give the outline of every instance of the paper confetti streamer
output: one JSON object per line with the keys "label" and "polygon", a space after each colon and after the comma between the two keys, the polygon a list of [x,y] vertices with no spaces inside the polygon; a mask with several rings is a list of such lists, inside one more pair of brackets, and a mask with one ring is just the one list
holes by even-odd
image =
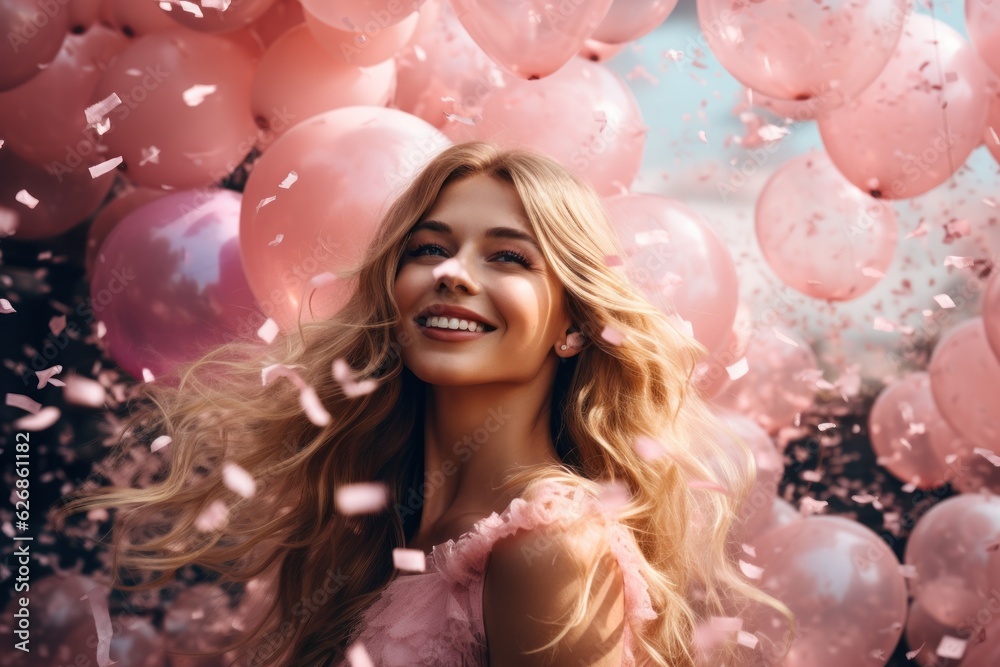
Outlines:
{"label": "paper confetti streamer", "polygon": [[119,156],[105,161],[97,165],[88,168],[92,178],[95,179],[115,169],[120,164],[123,162],[123,158]]}
{"label": "paper confetti streamer", "polygon": [[339,513],[347,515],[366,514],[378,512],[385,508],[388,502],[388,490],[385,484],[380,482],[361,483],[349,484],[337,489],[335,496],[335,504]]}
{"label": "paper confetti streamer", "polygon": [[393,548],[393,562],[395,567],[400,570],[416,572],[422,572],[426,571],[426,558],[425,554],[422,550],[401,548]]}
{"label": "paper confetti streamer", "polygon": [[96,659],[99,667],[108,667],[117,663],[110,659],[110,651],[113,629],[108,606],[107,595],[96,585],[80,598],[80,600],[87,599],[90,604],[97,634]]}
{"label": "paper confetti streamer", "polygon": [[278,197],[275,196],[272,196],[261,199],[256,208],[255,212],[259,212],[260,209],[273,201]]}
{"label": "paper confetti streamer", "polygon": [[224,483],[227,487],[245,498],[250,498],[256,493],[256,484],[254,479],[250,473],[237,464],[228,461],[223,464],[223,479]]}

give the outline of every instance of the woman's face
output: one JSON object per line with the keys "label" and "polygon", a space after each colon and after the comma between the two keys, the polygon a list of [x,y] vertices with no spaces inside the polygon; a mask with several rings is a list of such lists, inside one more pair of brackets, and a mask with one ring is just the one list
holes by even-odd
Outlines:
{"label": "woman's face", "polygon": [[[395,338],[410,342],[401,351],[402,362],[420,379],[433,385],[528,381],[535,377],[573,322],[566,307],[564,287],[548,268],[514,187],[484,174],[456,180],[443,188],[434,205],[415,226],[407,243],[396,276],[394,295],[403,318]],[[455,340],[434,339],[435,329],[427,329],[415,320],[429,306],[437,313],[441,304],[470,310],[479,321],[491,325],[485,333],[445,333]],[[511,238],[519,234],[526,238]]]}

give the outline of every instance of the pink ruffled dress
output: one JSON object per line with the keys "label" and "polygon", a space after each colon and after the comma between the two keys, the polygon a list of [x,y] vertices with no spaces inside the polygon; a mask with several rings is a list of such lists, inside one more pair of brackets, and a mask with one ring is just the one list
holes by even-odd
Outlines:
{"label": "pink ruffled dress", "polygon": [[[655,617],[646,582],[640,574],[641,553],[629,529],[610,516],[600,503],[582,488],[551,480],[543,484],[538,494],[529,501],[522,498],[515,498],[501,515],[494,513],[476,523],[470,531],[454,540],[433,547],[425,572],[398,576],[387,585],[380,596],[366,611],[354,640],[361,643],[377,667],[428,665],[455,667],[487,665],[488,661],[482,606],[484,578],[489,554],[497,541],[520,530],[584,516],[600,521],[607,531],[610,547],[623,572],[625,613],[629,622],[636,627]],[[624,630],[623,666],[635,666],[635,639],[627,621]]]}

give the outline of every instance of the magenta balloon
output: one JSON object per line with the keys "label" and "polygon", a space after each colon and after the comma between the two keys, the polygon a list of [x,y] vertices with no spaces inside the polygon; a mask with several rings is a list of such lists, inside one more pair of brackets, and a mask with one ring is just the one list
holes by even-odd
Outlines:
{"label": "magenta balloon", "polygon": [[1000,8],[989,0],[965,0],[965,10],[966,24],[970,39],[982,59],[996,75],[1000,76]]}
{"label": "magenta balloon", "polygon": [[93,99],[94,103],[116,93],[123,102],[108,113],[112,129],[102,136],[111,157],[122,155],[128,178],[139,185],[156,188],[190,188],[210,185],[224,179],[239,165],[254,146],[259,131],[250,108],[253,63],[251,55],[235,43],[217,35],[199,33],[186,28],[174,27],[138,38],[119,56],[99,81]]}
{"label": "magenta balloon", "polygon": [[198,13],[187,11],[178,5],[171,5],[172,9],[166,13],[171,19],[184,26],[197,31],[212,33],[222,33],[234,31],[249,25],[269,10],[276,0],[238,0],[229,4],[224,11],[198,3]]}
{"label": "magenta balloon", "polygon": [[119,32],[98,24],[91,26],[84,34],[67,34],[58,54],[48,67],[29,81],[14,89],[0,94],[0,135],[6,139],[4,149],[10,148],[32,162],[56,172],[95,165],[106,160],[109,156],[97,152],[99,137],[95,128],[88,125],[85,113],[102,73],[116,56],[128,46],[129,40]]}
{"label": "magenta balloon", "polygon": [[58,52],[69,27],[70,12],[65,2],[46,4],[33,0],[0,0],[0,33],[3,37],[0,43],[0,91],[10,90],[37,76],[45,65],[51,62]]}
{"label": "magenta balloon", "polygon": [[145,367],[158,377],[203,354],[210,347],[238,337],[253,337],[260,316],[242,269],[238,234],[241,195],[229,190],[206,189],[175,192],[153,201],[129,213],[105,239],[98,256],[90,289],[92,308],[106,325],[108,352],[132,376],[142,379]]}
{"label": "magenta balloon", "polygon": [[950,429],[938,411],[931,392],[929,374],[922,372],[909,374],[883,389],[874,402],[868,419],[871,442],[879,464],[885,467],[898,479],[924,489],[931,489],[947,482],[948,470],[937,454],[931,442],[932,433],[939,428]]}
{"label": "magenta balloon", "polygon": [[839,173],[825,153],[809,152],[792,159],[775,171],[759,196],[756,207],[755,224],[757,240],[769,265],[783,282],[807,296],[833,301],[851,300],[869,291],[889,269],[897,241],[896,217],[891,207],[870,197],[849,182]]}
{"label": "magenta balloon", "polygon": [[309,12],[328,25],[347,31],[370,34],[377,34],[379,31],[403,20],[419,10],[425,0],[337,0],[333,3],[329,0],[302,0],[301,3],[305,11]]}
{"label": "magenta balloon", "polygon": [[482,107],[491,92],[504,86],[504,73],[482,50],[468,34],[455,15],[450,3],[445,2],[436,20],[426,32],[417,35],[413,44],[395,55],[398,71],[397,86],[393,103],[395,107],[412,114],[439,128],[449,123],[449,116],[462,118],[469,122],[477,118],[481,120]]}
{"label": "magenta balloon", "polygon": [[571,61],[607,14],[613,0],[574,0],[570,3],[555,4],[545,0],[525,0],[518,2],[497,2],[493,0],[452,0],[459,19],[470,35],[491,58],[508,72],[523,79],[532,80],[550,76]]}
{"label": "magenta balloon", "polygon": [[932,354],[929,369],[934,400],[939,410],[955,431],[977,446],[993,451],[1000,439],[1000,362],[988,344],[983,318],[977,317],[962,322],[946,332],[936,345]]}
{"label": "magenta balloon", "polygon": [[917,578],[909,579],[913,596],[936,621],[956,628],[965,623],[970,615],[974,618],[978,610],[985,607],[993,587],[1000,586],[1000,562],[990,548],[1000,534],[1000,497],[976,493],[956,495],[939,502],[919,518],[908,539],[903,561],[915,569]]}
{"label": "magenta balloon", "polygon": [[764,331],[751,338],[746,355],[748,370],[744,375],[735,380],[712,400],[715,404],[732,409],[753,418],[769,433],[773,435],[781,428],[792,423],[796,415],[806,411],[813,405],[817,391],[816,377],[819,371],[817,360],[809,344],[786,330],[781,335],[796,342],[792,344],[780,339],[772,332]]}
{"label": "magenta balloon", "polygon": [[481,121],[472,126],[456,121],[445,132],[456,142],[474,139],[494,141],[505,147],[522,147],[546,153],[589,182],[603,197],[627,192],[641,165],[647,130],[637,101],[625,82],[606,66],[577,57],[556,73],[540,81],[531,82],[509,77],[505,86],[492,92],[483,104]]}
{"label": "magenta balloon", "polygon": [[[285,332],[295,327],[301,305],[312,305],[302,309],[303,322],[333,316],[346,301],[351,287],[336,283],[321,286],[313,293],[308,282],[316,275],[341,270],[359,259],[373,236],[383,207],[390,203],[423,164],[449,144],[447,138],[429,124],[403,111],[378,107],[345,107],[314,116],[279,137],[255,164],[244,191],[245,206],[241,210],[240,239],[242,258],[250,284],[266,315],[273,318]],[[278,187],[294,173],[294,184],[286,189]]]}
{"label": "magenta balloon", "polygon": [[982,316],[989,345],[995,357],[1000,359],[1000,271],[995,271],[986,288],[982,303]]}
{"label": "magenta balloon", "polygon": [[591,35],[592,39],[608,44],[626,44],[651,32],[662,23],[677,5],[677,0],[614,0],[605,17]]}
{"label": "magenta balloon", "polygon": [[748,622],[743,629],[756,634],[761,640],[760,650],[767,659],[764,664],[794,667],[843,667],[847,665],[885,665],[901,636],[907,613],[907,589],[895,554],[877,534],[858,522],[841,517],[815,515],[770,531],[756,540],[756,558],[745,559],[764,569],[758,587],[788,605],[797,620],[796,636],[785,659],[780,660],[789,630],[787,621],[774,610],[755,604],[744,617]]}
{"label": "magenta balloon", "polygon": [[845,105],[824,115],[818,122],[823,144],[837,168],[856,186],[874,196],[896,199],[913,197],[944,183],[965,161],[973,149],[981,143],[987,115],[989,100],[986,88],[989,75],[976,53],[960,34],[944,23],[924,15],[914,14],[908,18],[904,33],[890,62],[871,85]]}
{"label": "magenta balloon", "polygon": [[711,229],[696,213],[678,201],[652,194],[627,194],[606,198],[607,207],[626,256],[622,258],[631,281],[642,290],[648,299],[666,315],[676,314],[691,323],[695,338],[711,352],[718,348],[732,329],[738,305],[738,280],[734,264],[728,250]]}
{"label": "magenta balloon", "polygon": [[824,3],[783,0],[776,2],[733,3],[729,0],[697,0],[698,18],[708,46],[726,70],[745,85],[776,98],[788,100],[806,100],[824,96],[833,91],[849,97],[865,89],[886,65],[898,41],[909,6],[907,0],[832,0]]}
{"label": "magenta balloon", "polygon": [[13,229],[17,239],[24,240],[47,239],[61,234],[82,222],[99,208],[115,181],[117,171],[113,169],[94,179],[88,169],[83,167],[67,172],[49,171],[22,158],[14,151],[3,148],[0,152],[0,212],[0,229]]}

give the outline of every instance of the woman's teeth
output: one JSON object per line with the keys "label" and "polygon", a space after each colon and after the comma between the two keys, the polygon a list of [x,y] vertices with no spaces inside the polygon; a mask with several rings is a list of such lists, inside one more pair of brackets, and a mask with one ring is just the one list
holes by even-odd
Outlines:
{"label": "woman's teeth", "polygon": [[480,323],[457,318],[435,317],[431,317],[423,320],[424,326],[429,327],[456,330],[467,330],[477,332],[486,331],[485,326]]}

